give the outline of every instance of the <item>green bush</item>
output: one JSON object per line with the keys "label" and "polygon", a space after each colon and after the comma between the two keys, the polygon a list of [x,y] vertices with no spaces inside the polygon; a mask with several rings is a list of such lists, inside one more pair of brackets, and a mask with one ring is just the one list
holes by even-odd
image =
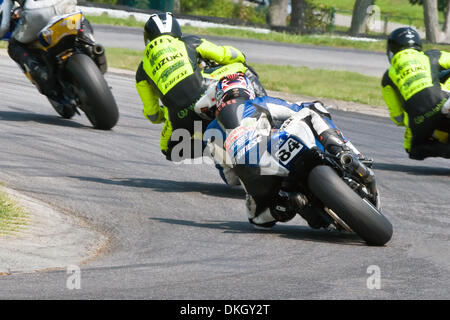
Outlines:
{"label": "green bush", "polygon": [[308,29],[314,32],[327,32],[332,21],[332,7],[322,4],[315,4],[311,1],[307,1],[307,14],[306,12],[307,17],[306,21],[307,21],[306,25],[307,29]]}
{"label": "green bush", "polygon": [[[230,1],[214,0],[210,1],[207,1],[207,5],[203,5],[192,8],[190,12],[185,12],[183,13],[198,15],[210,16],[214,16],[226,18],[232,17],[234,12],[234,3]],[[206,2],[203,0],[196,0],[201,3]],[[189,0],[189,2],[197,2],[194,0]]]}
{"label": "green bush", "polygon": [[266,24],[267,10],[268,9],[257,9],[253,7],[242,4],[242,2],[240,2],[234,6],[233,16],[232,17],[240,19],[247,22],[251,22],[257,24]]}
{"label": "green bush", "polygon": [[240,19],[244,21],[259,24],[266,24],[266,10],[259,10],[253,7],[244,5],[242,1],[235,3],[230,0],[181,0],[181,12],[186,14],[221,17],[224,18],[231,18]]}
{"label": "green bush", "polygon": [[190,13],[199,8],[205,8],[209,6],[210,1],[208,0],[181,0],[180,3],[180,8],[182,13]]}

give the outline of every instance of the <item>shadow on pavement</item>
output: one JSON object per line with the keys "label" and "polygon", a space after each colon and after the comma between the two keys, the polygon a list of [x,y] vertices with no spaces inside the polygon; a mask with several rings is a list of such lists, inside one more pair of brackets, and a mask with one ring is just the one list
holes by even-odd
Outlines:
{"label": "shadow on pavement", "polygon": [[157,192],[171,193],[184,192],[199,192],[206,195],[226,198],[245,199],[245,191],[240,187],[230,187],[224,184],[218,183],[211,183],[169,180],[146,178],[108,179],[93,177],[82,177],[72,176],[70,177],[85,181],[130,187],[145,188],[149,188]]}
{"label": "shadow on pavement", "polygon": [[446,167],[421,166],[409,165],[394,164],[384,163],[374,163],[373,168],[375,170],[387,171],[402,172],[414,175],[421,176],[450,176],[450,159],[449,162],[449,167],[445,168]]}
{"label": "shadow on pavement", "polygon": [[247,234],[264,234],[268,236],[274,236],[274,235],[293,240],[298,240],[316,242],[331,243],[347,245],[351,245],[366,246],[365,242],[356,235],[355,234],[336,232],[331,232],[324,230],[318,230],[305,226],[286,225],[280,224],[276,225],[272,230],[265,231],[255,229],[249,222],[243,221],[214,221],[216,220],[202,222],[186,220],[165,218],[150,218],[148,219],[164,223],[175,225],[222,230],[226,233]]}
{"label": "shadow on pavement", "polygon": [[35,122],[43,124],[55,125],[69,127],[88,127],[84,125],[76,122],[72,120],[66,119],[61,117],[55,113],[55,116],[48,115],[44,115],[33,113],[20,112],[12,111],[0,111],[0,121],[4,121],[27,122]]}

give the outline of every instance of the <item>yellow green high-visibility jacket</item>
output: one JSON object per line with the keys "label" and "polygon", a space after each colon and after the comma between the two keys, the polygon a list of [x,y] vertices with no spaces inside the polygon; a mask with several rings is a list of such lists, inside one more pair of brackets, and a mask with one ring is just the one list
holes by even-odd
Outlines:
{"label": "yellow green high-visibility jacket", "polygon": [[[196,36],[187,36],[180,39],[167,35],[163,35],[147,43],[145,53],[136,73],[136,88],[143,103],[143,113],[146,118],[153,123],[164,123],[160,142],[163,153],[167,152],[169,140],[173,130],[179,128],[187,129],[193,136],[194,120],[202,120],[193,112],[193,106],[203,93],[205,89],[203,72],[199,66],[199,59],[210,60],[222,65],[237,63],[241,66],[238,71],[246,72],[246,67],[241,63],[245,63],[245,57],[242,52],[230,46],[218,46],[211,42]],[[159,99],[163,105],[160,106]]]}
{"label": "yellow green high-visibility jacket", "polygon": [[438,111],[436,107],[442,104],[443,96],[442,89],[450,90],[450,79],[444,84],[440,83],[439,76],[440,72],[450,68],[450,53],[445,51],[431,50],[424,52],[413,49],[406,49],[396,53],[392,59],[390,68],[385,73],[382,79],[382,93],[389,110],[392,121],[400,126],[405,126],[404,147],[409,152],[411,148],[412,134],[410,127],[410,121],[414,121],[414,125],[419,125],[426,115]]}

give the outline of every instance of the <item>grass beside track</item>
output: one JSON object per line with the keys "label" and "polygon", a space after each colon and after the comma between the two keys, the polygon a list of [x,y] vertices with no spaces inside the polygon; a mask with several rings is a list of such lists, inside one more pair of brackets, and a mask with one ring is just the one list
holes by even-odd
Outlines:
{"label": "grass beside track", "polygon": [[[268,90],[278,91],[323,98],[335,99],[354,102],[377,106],[386,106],[381,95],[380,79],[376,77],[372,77],[353,72],[318,69],[312,69],[305,67],[284,66],[264,64],[253,64],[253,66],[258,73],[263,86]],[[107,48],[106,53],[109,66],[124,69],[135,71],[142,58],[143,52],[133,50],[117,48]]]}
{"label": "grass beside track", "polygon": [[0,191],[0,236],[13,234],[21,230],[26,225],[27,221],[27,213],[4,193]]}
{"label": "grass beside track", "polygon": [[386,106],[381,93],[381,78],[362,75],[354,72],[329,70],[323,69],[312,69],[307,67],[277,66],[265,64],[255,64],[254,66],[258,73],[261,82],[266,89],[276,91],[304,95],[313,97],[334,99],[359,103],[376,106]]}

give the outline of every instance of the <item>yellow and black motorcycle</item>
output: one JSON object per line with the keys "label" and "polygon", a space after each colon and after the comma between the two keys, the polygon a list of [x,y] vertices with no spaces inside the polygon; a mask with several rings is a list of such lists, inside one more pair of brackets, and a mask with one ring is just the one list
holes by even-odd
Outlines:
{"label": "yellow and black motorcycle", "polygon": [[[56,17],[41,30],[36,41],[29,45],[35,50],[41,50],[42,62],[49,64],[56,81],[56,90],[66,98],[62,101],[57,101],[47,96],[50,102],[59,115],[67,119],[72,118],[75,113],[79,113],[78,109],[82,110],[96,129],[108,130],[115,126],[119,118],[119,113],[117,105],[110,89],[103,75],[107,71],[107,66],[104,48],[94,40],[92,27],[80,11]],[[32,78],[27,74],[28,78],[34,83]]]}

